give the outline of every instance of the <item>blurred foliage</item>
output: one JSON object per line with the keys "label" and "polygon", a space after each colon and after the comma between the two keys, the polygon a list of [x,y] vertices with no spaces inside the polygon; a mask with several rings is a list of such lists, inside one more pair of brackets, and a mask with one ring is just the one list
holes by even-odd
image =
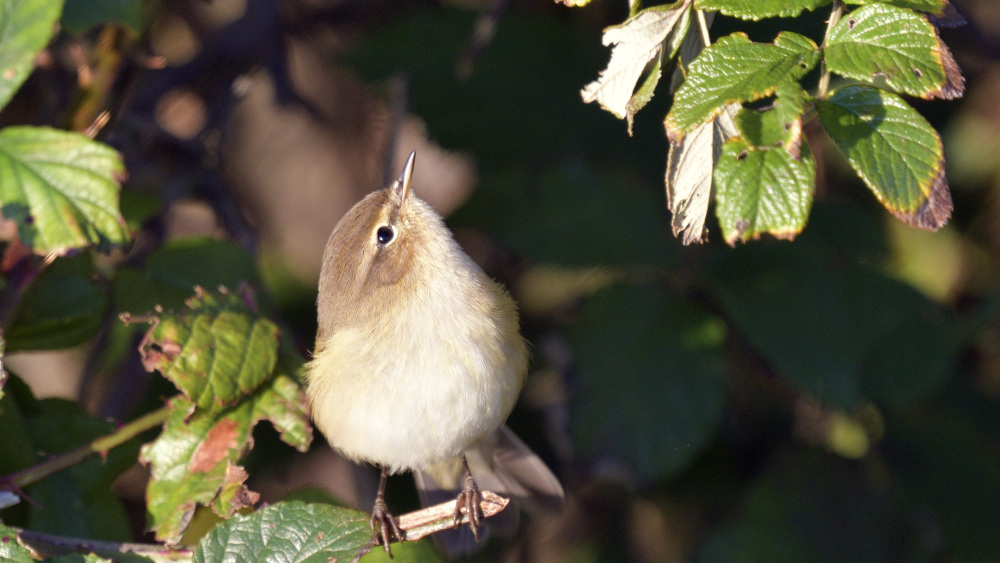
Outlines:
{"label": "blurred foliage", "polygon": [[[922,233],[890,218],[851,169],[852,152],[816,129],[802,130],[803,153],[815,159],[816,186],[811,208],[796,215],[795,242],[766,238],[730,247],[710,223],[710,243],[686,248],[671,233],[662,180],[668,149],[661,121],[637,118],[629,138],[624,123],[583,103],[579,91],[609,63],[601,30],[628,17],[626,3],[595,2],[585,8],[514,2],[500,16],[488,43],[467,49],[476,28],[493,15],[424,3],[376,3],[370,12],[316,8],[313,3],[285,1],[281,18],[252,18],[277,6],[271,0],[249,0],[247,19],[274,26],[249,34],[246,28],[196,26],[206,58],[164,69],[145,57],[151,28],[210,18],[201,2],[14,2],[11,19],[35,22],[0,38],[22,37],[0,96],[12,96],[2,124],[46,127],[3,130],[19,143],[12,171],[40,161],[39,176],[25,183],[0,174],[4,221],[0,323],[8,352],[82,348],[87,354],[81,400],[37,399],[18,376],[0,377],[0,475],[17,477],[55,456],[120,430],[120,421],[171,409],[144,428],[135,428],[126,443],[19,489],[1,484],[31,499],[0,511],[0,536],[21,525],[34,531],[92,539],[137,540],[138,530],[157,528],[160,540],[178,541],[200,503],[224,518],[199,543],[194,558],[212,560],[242,553],[296,552],[296,560],[351,556],[370,538],[362,513],[335,506],[322,493],[289,498],[253,513],[255,480],[303,460],[297,451],[310,446],[298,369],[311,346],[314,310],[284,292],[313,283],[268,283],[281,277],[259,262],[252,234],[257,220],[226,187],[219,148],[247,68],[266,68],[287,107],[304,104],[272,55],[285,52],[285,41],[308,43],[328,64],[346,66],[369,84],[377,100],[387,79],[405,75],[408,110],[425,121],[431,139],[476,161],[480,180],[468,201],[448,221],[460,233],[475,233],[489,274],[502,279],[518,298],[547,292],[544,306],[523,307],[523,329],[535,348],[525,403],[510,423],[559,472],[570,500],[561,514],[523,517],[522,533],[490,542],[480,560],[992,560],[1000,553],[992,512],[1000,505],[1000,171],[980,148],[1000,146],[995,97],[1000,71],[984,45],[941,30],[969,72],[969,100],[915,104],[928,123],[946,133],[956,216],[944,232]],[[174,86],[197,91],[208,113],[203,132],[189,140],[160,131],[155,102]],[[227,239],[172,236],[170,215],[180,202],[207,202]],[[98,90],[113,118],[93,131],[99,141],[57,129],[85,110],[74,102],[83,90]],[[815,13],[824,2],[711,3],[780,13],[805,9],[799,19],[782,22],[821,42]],[[788,141],[781,116],[736,119],[752,146]],[[109,49],[121,57],[86,87],[75,54]],[[153,478],[141,482],[145,499],[110,485],[142,457]],[[747,25],[750,37],[774,39],[778,28],[717,16],[713,38]],[[46,175],[54,167],[90,176],[79,193]],[[428,541],[396,549],[397,560],[429,560]],[[664,91],[648,100],[642,114],[667,115],[671,100]],[[14,542],[0,542],[0,556],[28,562],[28,552]],[[130,28],[109,46],[100,42],[106,21]],[[58,225],[82,222],[68,237],[37,245]],[[346,35],[332,49],[315,30],[338,30]],[[24,158],[36,148],[64,153],[61,160]],[[760,184],[762,205],[786,184]],[[783,100],[801,114],[800,93],[788,88]],[[129,174],[117,205],[121,153]],[[124,325],[117,317],[124,312],[155,324]],[[79,202],[98,201],[95,213],[74,213]],[[891,2],[913,8],[935,9],[935,3]],[[254,429],[267,418],[278,431]],[[826,109],[834,129],[841,111]],[[831,93],[857,87],[833,82]],[[114,250],[131,233],[132,247]]]}

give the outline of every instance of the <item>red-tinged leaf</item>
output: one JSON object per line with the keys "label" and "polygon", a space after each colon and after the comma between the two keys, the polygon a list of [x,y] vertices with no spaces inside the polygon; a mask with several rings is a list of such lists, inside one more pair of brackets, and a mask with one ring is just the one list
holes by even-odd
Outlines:
{"label": "red-tinged leaf", "polygon": [[936,131],[920,114],[897,95],[873,87],[853,85],[837,89],[829,99],[818,101],[819,116],[827,132],[847,158],[850,164],[883,205],[898,218],[915,227],[936,230],[945,224],[951,215],[953,205],[945,174],[945,164],[942,143]]}

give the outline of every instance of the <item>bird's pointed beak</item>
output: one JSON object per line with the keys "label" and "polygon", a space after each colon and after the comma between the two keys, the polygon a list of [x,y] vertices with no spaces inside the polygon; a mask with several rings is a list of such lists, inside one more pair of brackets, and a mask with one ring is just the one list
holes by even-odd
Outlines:
{"label": "bird's pointed beak", "polygon": [[410,193],[410,188],[415,158],[415,151],[410,153],[410,154],[405,163],[399,178],[394,182],[393,189],[400,201],[405,201]]}

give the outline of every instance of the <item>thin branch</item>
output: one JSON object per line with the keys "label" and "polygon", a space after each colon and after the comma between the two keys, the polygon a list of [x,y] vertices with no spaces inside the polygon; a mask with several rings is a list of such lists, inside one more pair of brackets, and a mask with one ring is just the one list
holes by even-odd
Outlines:
{"label": "thin branch", "polygon": [[[843,12],[844,6],[841,0],[834,0],[830,17],[827,23],[827,27],[825,31],[822,48],[827,46],[827,39],[832,29],[839,21]],[[817,89],[817,97],[821,99],[825,98],[828,92],[831,74],[823,58],[821,61],[821,73]]]}
{"label": "thin branch", "polygon": [[145,415],[119,428],[109,435],[96,439],[85,445],[53,457],[39,464],[10,475],[0,478],[0,488],[7,488],[18,490],[51,475],[80,463],[93,455],[99,454],[103,455],[109,450],[122,444],[136,436],[146,431],[162,424],[169,418],[171,411],[170,407],[164,407]]}
{"label": "thin branch", "polygon": [[[463,512],[461,518],[457,523],[454,517],[457,500],[446,502],[402,515],[398,519],[399,528],[404,532],[406,541],[416,541],[430,534],[444,530],[457,528],[469,522],[468,515]],[[510,500],[489,491],[482,491],[483,499],[480,505],[485,519],[497,514],[507,507]]]}
{"label": "thin branch", "polygon": [[698,9],[694,10],[703,42],[706,47],[711,45],[711,43],[707,21],[706,22],[704,11]]}
{"label": "thin branch", "polygon": [[155,562],[192,561],[193,549],[189,548],[172,549],[162,544],[123,543],[58,536],[13,527],[23,545],[33,552],[33,555],[40,558],[78,553],[86,554],[93,553],[99,556],[116,560],[127,559],[122,557],[123,553],[142,557]]}

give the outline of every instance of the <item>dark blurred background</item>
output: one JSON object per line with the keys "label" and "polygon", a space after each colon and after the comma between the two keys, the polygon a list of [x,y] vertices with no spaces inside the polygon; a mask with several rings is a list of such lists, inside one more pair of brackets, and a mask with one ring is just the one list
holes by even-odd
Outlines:
{"label": "dark blurred background", "polygon": [[[793,242],[764,239],[734,248],[724,245],[710,211],[708,244],[686,248],[671,236],[663,182],[667,148],[662,122],[671,101],[664,82],[628,137],[625,123],[581,100],[580,91],[608,63],[601,30],[627,18],[627,3],[601,0],[574,10],[549,1],[177,0],[145,5],[138,35],[102,28],[61,39],[1,117],[2,123],[59,123],[64,103],[86,122],[88,103],[116,108],[100,138],[122,151],[130,174],[122,195],[123,211],[139,235],[133,254],[208,240],[229,241],[215,270],[197,272],[209,284],[251,277],[289,326],[304,352],[311,349],[315,326],[315,287],[324,243],[340,216],[416,149],[415,191],[442,212],[471,256],[510,288],[521,305],[523,329],[533,346],[532,374],[510,425],[553,466],[568,490],[562,514],[525,514],[518,535],[489,542],[477,558],[510,561],[996,561],[1000,555],[1000,402],[1000,14],[993,0],[955,0],[968,25],[941,31],[968,80],[965,98],[951,102],[910,100],[942,134],[955,210],[949,225],[935,233],[914,230],[891,217],[864,187],[819,127],[806,127],[819,166],[815,202],[806,230]],[[99,342],[119,354],[94,351],[95,343],[58,354],[14,353],[9,362],[40,394],[78,398],[95,414],[125,419],[169,393],[169,387],[140,376],[125,334]],[[364,510],[374,489],[374,474],[339,460],[320,439],[305,456],[280,445],[270,428],[261,427],[247,465],[252,487],[272,502],[304,487],[315,487]],[[771,41],[780,29],[792,29],[820,41],[829,6],[799,18],[751,23],[716,17],[713,38],[745,29],[755,41]],[[78,81],[74,52],[97,53],[94,83],[108,86],[81,99],[65,100],[64,82]],[[143,470],[135,467],[115,484],[142,519]],[[408,477],[390,481],[389,502],[404,510],[417,506]],[[165,300],[152,289],[150,295],[122,297],[117,307]],[[494,33],[476,43],[476,31],[489,22]]]}

